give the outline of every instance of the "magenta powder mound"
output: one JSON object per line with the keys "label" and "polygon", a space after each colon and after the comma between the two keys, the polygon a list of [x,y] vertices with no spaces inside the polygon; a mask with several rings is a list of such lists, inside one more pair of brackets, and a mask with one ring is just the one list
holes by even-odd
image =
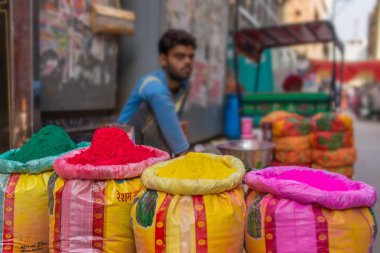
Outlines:
{"label": "magenta powder mound", "polygon": [[305,204],[310,204],[315,203],[327,208],[340,210],[358,207],[371,207],[376,203],[377,197],[377,193],[374,187],[358,181],[351,180],[342,175],[322,170],[312,169],[303,167],[291,166],[283,167],[270,167],[262,170],[252,171],[246,174],[245,181],[250,188],[258,192],[266,193],[270,193],[278,197],[296,201]]}
{"label": "magenta powder mound", "polygon": [[[289,170],[284,172],[278,176],[278,179],[287,180],[291,180],[306,184],[310,186],[321,190],[328,191],[345,191],[350,190],[348,185],[342,181],[334,177],[327,176],[321,171],[316,171],[315,173],[311,173],[307,170]],[[353,190],[355,189],[350,189]]]}

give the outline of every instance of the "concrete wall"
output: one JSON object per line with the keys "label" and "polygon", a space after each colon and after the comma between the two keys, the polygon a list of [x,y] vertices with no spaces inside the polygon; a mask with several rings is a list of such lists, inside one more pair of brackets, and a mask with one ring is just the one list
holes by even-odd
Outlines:
{"label": "concrete wall", "polygon": [[175,28],[182,28],[192,33],[197,38],[197,46],[194,69],[191,80],[191,87],[184,113],[183,118],[189,121],[190,143],[202,141],[223,133],[224,92],[225,84],[225,75],[229,8],[227,1],[213,0],[203,1],[205,0],[167,0],[166,11],[166,27]]}
{"label": "concrete wall", "polygon": [[164,29],[165,5],[166,1],[162,0],[147,1],[135,0],[124,0],[122,3],[122,7],[135,12],[136,16],[135,33],[131,36],[124,36],[120,38],[119,45],[119,52],[118,71],[119,75],[118,80],[118,96],[117,101],[118,111],[120,111],[125,102],[128,98],[132,90],[141,76],[149,72],[160,68],[158,60],[157,43],[160,36]]}

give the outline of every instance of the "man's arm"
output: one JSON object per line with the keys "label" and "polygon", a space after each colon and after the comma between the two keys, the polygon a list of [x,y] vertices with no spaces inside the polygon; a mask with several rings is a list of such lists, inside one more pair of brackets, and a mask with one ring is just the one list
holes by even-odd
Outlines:
{"label": "man's arm", "polygon": [[124,106],[117,120],[117,122],[122,123],[127,123],[129,119],[128,114],[129,116],[129,108],[128,101],[127,101]]}
{"label": "man's arm", "polygon": [[160,83],[151,82],[146,85],[140,94],[143,100],[147,102],[154,113],[156,119],[160,129],[165,139],[173,153],[177,155],[184,152],[189,148],[189,144],[185,137],[180,125],[175,109],[173,99],[170,92]]}
{"label": "man's arm", "polygon": [[128,123],[128,122],[138,107],[139,102],[137,100],[134,93],[136,92],[134,91],[133,91],[131,96],[130,97],[126,102],[117,120],[117,122],[122,123]]}

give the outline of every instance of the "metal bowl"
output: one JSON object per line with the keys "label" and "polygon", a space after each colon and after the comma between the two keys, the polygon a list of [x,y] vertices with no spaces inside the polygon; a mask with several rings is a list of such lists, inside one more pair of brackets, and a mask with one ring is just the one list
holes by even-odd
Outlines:
{"label": "metal bowl", "polygon": [[273,152],[275,145],[271,142],[251,140],[239,140],[235,141],[228,141],[228,142],[216,145],[217,149],[224,155],[230,155],[239,158],[244,164],[247,171],[254,169],[260,169],[270,165],[273,159]]}

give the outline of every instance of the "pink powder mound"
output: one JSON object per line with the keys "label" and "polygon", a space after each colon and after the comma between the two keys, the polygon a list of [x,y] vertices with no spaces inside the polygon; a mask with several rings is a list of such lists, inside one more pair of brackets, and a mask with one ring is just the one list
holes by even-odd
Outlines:
{"label": "pink powder mound", "polygon": [[287,180],[292,180],[307,184],[312,187],[325,191],[342,191],[353,190],[343,181],[336,178],[332,177],[325,173],[318,171],[313,172],[306,170],[305,171],[299,170],[289,170],[281,173],[277,178]]}
{"label": "pink powder mound", "polygon": [[306,204],[311,204],[315,203],[329,209],[345,210],[346,209],[361,207],[372,207],[376,203],[377,195],[375,187],[366,184],[358,181],[353,181],[341,175],[321,170],[289,166],[287,167],[269,167],[265,169],[250,172],[246,174],[245,181],[250,188],[258,192],[270,193],[278,197],[300,202]]}

